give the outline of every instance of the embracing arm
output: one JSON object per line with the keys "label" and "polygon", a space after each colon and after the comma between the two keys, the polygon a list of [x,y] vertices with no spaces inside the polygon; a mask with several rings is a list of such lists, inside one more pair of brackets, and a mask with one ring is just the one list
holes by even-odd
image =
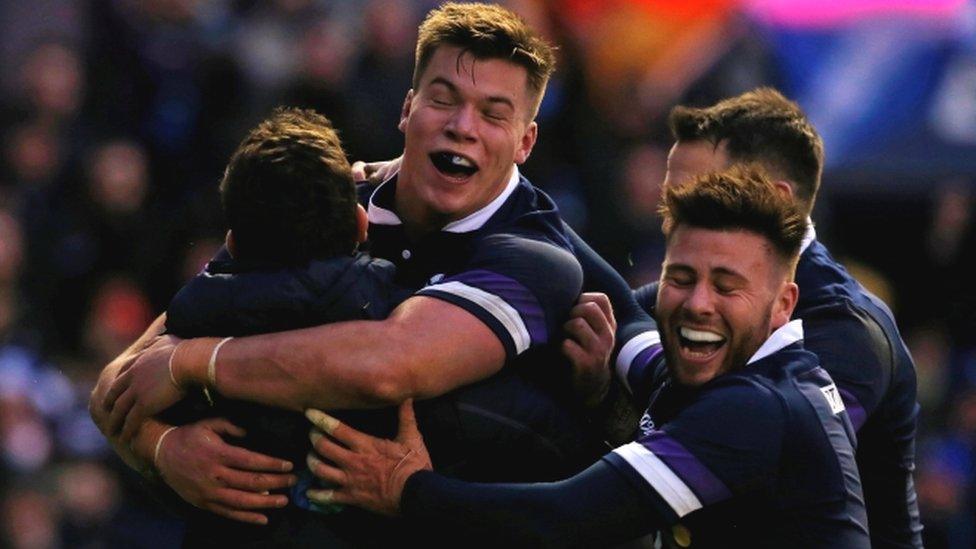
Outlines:
{"label": "embracing arm", "polygon": [[[484,323],[462,308],[435,298],[416,296],[405,301],[386,320],[345,322],[286,332],[234,339],[220,349],[215,371],[216,388],[225,396],[296,410],[312,407],[339,408],[359,408],[398,403],[409,397],[432,397],[485,378],[498,371],[505,361],[505,350],[496,336]],[[180,384],[207,384],[207,364],[213,347],[209,346],[191,356],[177,357],[173,365]]]}
{"label": "embracing arm", "polygon": [[479,544],[489,540],[491,544],[539,547],[587,547],[616,545],[649,533],[665,525],[665,518],[647,503],[646,497],[609,464],[602,460],[571,478],[552,483],[518,484],[501,484],[469,483],[448,478],[429,471],[420,471],[409,478],[405,485],[401,501],[401,513],[411,521],[419,523],[425,532],[436,532],[453,541],[478,540]]}

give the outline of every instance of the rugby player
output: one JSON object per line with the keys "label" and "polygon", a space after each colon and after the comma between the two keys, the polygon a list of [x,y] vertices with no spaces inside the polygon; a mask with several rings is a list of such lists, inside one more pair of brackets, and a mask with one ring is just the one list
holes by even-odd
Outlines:
{"label": "rugby player", "polygon": [[789,320],[799,293],[793,277],[807,223],[798,208],[757,171],[737,166],[728,171],[677,182],[665,188],[662,209],[667,248],[656,304],[667,361],[649,404],[648,413],[636,441],[620,447],[583,472],[562,482],[519,485],[466,483],[434,473],[408,403],[401,408],[401,431],[395,442],[365,435],[316,410],[306,414],[321,429],[312,433],[315,450],[335,466],[310,456],[312,471],[338,488],[310,493],[312,500],[360,505],[386,514],[400,514],[426,529],[433,541],[493,546],[572,547],[611,546],[659,529],[666,533],[665,547],[869,547],[867,523],[854,456],[854,431],[835,384],[803,345],[803,321]]}
{"label": "rugby player", "polygon": [[[189,388],[205,387],[224,396],[298,411],[307,407],[358,408],[392,405],[410,397],[433,397],[491,376],[524,355],[530,369],[549,344],[561,338],[563,324],[580,291],[582,273],[553,202],[521,177],[516,166],[528,158],[536,139],[535,115],[554,61],[550,48],[511,13],[494,5],[448,4],[432,12],[420,29],[413,87],[405,98],[399,127],[405,133],[405,150],[398,174],[375,189],[362,188],[368,212],[371,254],[397,264],[397,282],[420,289],[384,320],[340,323],[267,335],[237,338],[219,346],[215,337],[182,341],[172,336],[160,337],[160,318],[143,337],[104,370],[92,397],[92,415],[106,434],[125,442],[149,418],[178,400]],[[528,385],[513,393],[508,384],[496,391],[482,384],[474,399],[459,404],[447,414],[428,414],[445,422],[476,421],[472,429],[444,426],[445,453],[465,452],[478,476],[550,478],[582,465],[582,456],[592,453],[574,432],[540,411],[543,398]],[[210,488],[209,497],[228,513],[278,506],[281,499],[253,490],[257,480],[281,473],[264,465],[243,481]],[[588,313],[613,324],[608,304],[596,297],[579,305]],[[524,449],[532,443],[558,457],[533,466]],[[264,517],[252,511],[244,519],[261,523]],[[192,454],[196,449],[184,446],[180,452]]]}
{"label": "rugby player", "polygon": [[[837,384],[858,434],[857,456],[874,547],[922,547],[921,525],[912,475],[914,468],[914,445],[918,412],[915,368],[888,306],[860,285],[816,238],[816,232],[811,222],[803,241],[796,277],[801,294],[792,318],[804,320],[805,347],[819,357],[821,363]],[[760,163],[774,179],[778,188],[795,201],[802,214],[808,218],[816,202],[823,166],[823,142],[800,108],[771,88],[761,88],[704,108],[675,107],[670,115],[670,126],[675,141],[668,158],[665,187],[706,172],[721,169],[738,162]],[[652,372],[640,364],[630,370],[627,364],[618,362],[620,379],[640,386],[638,378]],[[650,284],[636,290],[637,299],[645,309],[652,313],[657,285]]]}

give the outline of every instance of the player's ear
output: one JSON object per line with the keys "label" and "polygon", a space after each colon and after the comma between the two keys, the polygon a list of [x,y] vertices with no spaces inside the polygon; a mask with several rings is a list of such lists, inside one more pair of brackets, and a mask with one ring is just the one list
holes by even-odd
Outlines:
{"label": "player's ear", "polygon": [[538,126],[536,122],[532,120],[527,126],[519,143],[514,157],[515,163],[521,165],[528,159],[531,152],[537,139],[538,130]]}
{"label": "player's ear", "polygon": [[402,106],[401,115],[400,120],[398,124],[398,128],[400,131],[405,133],[406,125],[411,110],[413,97],[414,97],[414,90],[410,89],[407,93]]}
{"label": "player's ear", "polygon": [[797,284],[791,281],[784,283],[780,290],[779,294],[774,302],[771,314],[770,325],[772,329],[776,329],[788,323],[789,322],[798,299],[799,291]]}
{"label": "player's ear", "polygon": [[795,195],[794,190],[792,186],[788,181],[782,180],[777,180],[774,182],[774,186],[778,192],[780,192],[782,195],[791,200],[795,199]]}
{"label": "player's ear", "polygon": [[356,210],[357,232],[356,242],[361,243],[365,242],[367,238],[368,222],[368,214],[362,205],[357,204]]}
{"label": "player's ear", "polygon": [[225,246],[231,256],[235,258],[237,257],[236,244],[233,234],[232,230],[229,229],[225,236]]}

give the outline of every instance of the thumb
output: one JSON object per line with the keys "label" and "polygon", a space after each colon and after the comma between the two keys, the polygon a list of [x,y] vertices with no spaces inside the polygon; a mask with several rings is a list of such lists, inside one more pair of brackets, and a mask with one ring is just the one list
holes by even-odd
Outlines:
{"label": "thumb", "polygon": [[414,411],[412,399],[407,399],[400,405],[399,412],[399,430],[396,440],[399,442],[405,442],[412,439],[420,438],[420,433],[418,429]]}

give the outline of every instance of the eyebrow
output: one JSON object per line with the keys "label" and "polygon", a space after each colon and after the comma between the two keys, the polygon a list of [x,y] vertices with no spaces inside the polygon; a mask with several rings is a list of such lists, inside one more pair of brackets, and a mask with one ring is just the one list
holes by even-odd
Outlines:
{"label": "eyebrow", "polygon": [[[429,84],[431,86],[438,84],[445,86],[451,92],[456,94],[459,93],[459,88],[450,81],[443,77],[438,76],[432,79]],[[485,99],[492,104],[502,104],[507,106],[513,110],[515,110],[514,102],[508,97],[504,96],[490,96]]]}
{"label": "eyebrow", "polygon": [[[743,281],[748,281],[747,277],[736,271],[725,267],[718,267],[711,269],[710,274],[713,276],[720,276],[731,277]],[[664,265],[664,272],[670,272],[697,273],[697,271],[689,265],[677,263],[678,264],[673,263]]]}

